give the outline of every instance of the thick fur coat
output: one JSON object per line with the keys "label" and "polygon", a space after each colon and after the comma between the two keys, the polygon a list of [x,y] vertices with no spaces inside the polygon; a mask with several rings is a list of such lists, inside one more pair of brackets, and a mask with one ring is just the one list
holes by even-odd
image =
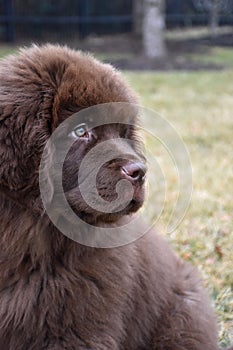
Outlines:
{"label": "thick fur coat", "polygon": [[[119,74],[112,67],[100,63],[87,55],[63,47],[46,45],[23,50],[16,56],[11,56],[1,62],[0,69],[0,336],[0,350],[100,350],[217,350],[217,332],[215,318],[197,274],[192,267],[175,256],[163,238],[151,232],[132,244],[112,249],[99,249],[82,246],[66,237],[57,230],[43,211],[39,192],[38,172],[42,151],[53,130],[66,118],[80,109],[107,102],[136,102],[135,96]],[[64,181],[69,191],[69,181],[74,175],[68,162]],[[75,205],[78,214],[81,205],[78,201]],[[98,219],[93,212],[91,217]],[[99,129],[100,137],[104,132]],[[111,221],[118,220],[114,216]]]}

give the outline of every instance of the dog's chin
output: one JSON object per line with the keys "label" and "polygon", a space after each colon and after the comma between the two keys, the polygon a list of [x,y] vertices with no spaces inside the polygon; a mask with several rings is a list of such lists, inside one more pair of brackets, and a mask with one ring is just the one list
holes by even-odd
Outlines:
{"label": "dog's chin", "polygon": [[[75,213],[80,219],[88,224],[93,225],[99,226],[101,224],[115,223],[119,221],[122,217],[127,216],[133,214],[139,210],[142,206],[144,202],[145,196],[145,190],[144,186],[140,186],[136,188],[135,187],[133,197],[127,205],[124,208],[114,212],[101,212],[95,209],[90,207],[87,203],[85,203],[79,191],[66,192],[67,199],[70,206]],[[113,201],[117,198],[113,192],[108,198],[109,202]]]}
{"label": "dog's chin", "polygon": [[85,209],[80,211],[80,207],[79,207],[76,202],[76,205],[71,205],[72,208],[75,213],[80,219],[88,224],[96,226],[101,226],[102,224],[107,225],[105,224],[117,223],[122,217],[131,215],[138,211],[142,206],[144,202],[144,198],[133,198],[127,206],[123,209],[119,211],[111,213],[105,213],[96,211],[93,209],[89,208],[85,208]]}
{"label": "dog's chin", "polygon": [[143,205],[143,201],[137,201],[136,199],[132,199],[130,203],[126,206],[126,208],[118,212],[114,213],[105,213],[101,215],[97,216],[97,219],[96,224],[100,224],[102,223],[104,224],[109,223],[109,224],[118,222],[122,217],[133,214],[139,210],[142,206]]}

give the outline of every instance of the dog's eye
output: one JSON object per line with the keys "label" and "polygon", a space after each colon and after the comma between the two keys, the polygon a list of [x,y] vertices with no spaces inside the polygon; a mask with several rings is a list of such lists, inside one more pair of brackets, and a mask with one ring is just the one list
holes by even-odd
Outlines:
{"label": "dog's eye", "polygon": [[83,124],[78,125],[73,131],[73,133],[72,131],[73,136],[80,138],[81,137],[88,136],[88,130],[87,125],[83,123]]}

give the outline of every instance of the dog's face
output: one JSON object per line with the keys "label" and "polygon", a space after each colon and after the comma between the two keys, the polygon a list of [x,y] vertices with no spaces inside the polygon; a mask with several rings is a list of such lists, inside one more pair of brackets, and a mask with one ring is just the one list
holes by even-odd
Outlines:
{"label": "dog's face", "polygon": [[[134,126],[125,124],[105,124],[89,130],[87,125],[81,124],[76,127],[72,132],[72,136],[75,140],[66,157],[63,168],[63,187],[69,203],[78,216],[88,223],[111,222],[118,220],[122,216],[135,212],[140,208],[144,200],[144,185],[146,169],[143,158],[138,153],[138,142],[136,138]],[[93,190],[90,185],[93,181],[99,197],[109,204],[118,199],[120,204],[113,211],[103,212],[99,209],[93,208],[91,204],[86,202],[83,197],[89,194]],[[117,194],[117,185],[120,180],[126,180],[130,183],[133,193],[128,203],[124,205],[124,201],[127,197],[127,190]],[[87,157],[84,173],[80,179],[80,169],[84,157]],[[113,157],[108,161],[104,161],[110,153],[114,154],[115,151],[123,156]],[[98,166],[99,159],[101,164],[97,170],[96,179],[93,174]],[[93,158],[90,151],[93,153],[96,163],[93,165]],[[80,182],[82,187],[82,194],[80,188]],[[127,152],[127,158],[124,157]],[[98,197],[96,201],[98,205]]]}
{"label": "dog's face", "polygon": [[[35,47],[24,51],[19,58],[12,58],[4,61],[0,73],[1,80],[0,91],[0,150],[2,158],[0,165],[0,193],[27,207],[32,211],[40,209],[39,166],[44,146],[55,129],[65,120],[75,113],[94,105],[112,102],[136,103],[135,97],[120,76],[111,67],[104,65],[85,55],[61,47],[47,46],[40,48]],[[146,170],[143,158],[140,153],[133,120],[129,124],[117,122],[92,127],[85,122],[74,126],[66,135],[73,138],[73,143],[65,159],[63,167],[63,186],[68,202],[77,215],[89,223],[112,222],[139,209],[144,202],[144,183]],[[85,156],[98,145],[105,141],[109,141],[104,149],[107,154],[117,148],[118,156],[103,163],[98,170],[96,178],[96,189],[100,198],[109,204],[117,199],[117,185],[120,180],[126,180],[130,183],[132,191],[132,197],[125,207],[121,207],[110,213],[95,209],[84,200],[78,179],[80,167]],[[82,182],[83,191],[88,192],[91,179],[87,168],[87,175]],[[119,143],[118,140],[132,140],[127,143]]]}

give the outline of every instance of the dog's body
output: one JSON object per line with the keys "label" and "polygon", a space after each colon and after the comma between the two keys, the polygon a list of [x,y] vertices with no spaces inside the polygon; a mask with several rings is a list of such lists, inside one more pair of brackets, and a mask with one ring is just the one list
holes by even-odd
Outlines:
{"label": "dog's body", "polygon": [[[191,267],[177,259],[162,238],[150,233],[135,243],[115,249],[102,249],[84,248],[57,233],[53,234],[47,228],[41,227],[35,222],[29,223],[27,218],[22,215],[20,221],[12,215],[12,223],[16,230],[17,236],[7,244],[12,246],[12,258],[5,259],[1,272],[9,275],[4,280],[6,285],[1,287],[1,337],[7,331],[7,345],[6,350],[46,349],[61,350],[66,349],[147,350],[157,349],[210,350],[217,349],[215,321],[196,274]],[[29,228],[25,233],[19,229],[27,223]]]}
{"label": "dog's body", "polygon": [[[19,58],[9,58],[2,65],[0,73],[0,150],[1,154],[0,167],[0,250],[0,350],[82,350],[217,350],[217,333],[215,319],[205,293],[193,268],[176,257],[162,238],[151,232],[132,244],[112,249],[98,249],[83,246],[65,237],[53,226],[41,207],[38,179],[38,169],[43,148],[52,131],[73,112],[91,105],[108,102],[135,102],[135,96],[116,72],[88,57],[64,48],[47,46],[40,49],[36,47],[24,51]],[[100,217],[92,212],[92,218],[96,223]],[[69,174],[73,173],[69,164],[64,168]],[[134,202],[141,204],[141,198],[138,194]],[[137,206],[128,210],[132,212],[138,210]],[[117,217],[113,215],[110,221],[117,221]],[[81,205],[81,201],[76,207],[77,212]]]}

